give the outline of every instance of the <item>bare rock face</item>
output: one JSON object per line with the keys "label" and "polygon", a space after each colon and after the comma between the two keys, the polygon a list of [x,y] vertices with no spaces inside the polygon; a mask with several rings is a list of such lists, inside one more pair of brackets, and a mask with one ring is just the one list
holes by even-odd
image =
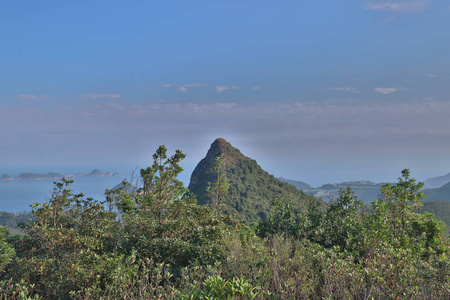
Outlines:
{"label": "bare rock face", "polygon": [[230,187],[228,193],[221,202],[222,206],[222,212],[229,215],[233,215],[241,221],[248,223],[266,220],[269,214],[271,201],[279,197],[283,197],[292,201],[294,205],[299,208],[305,207],[309,198],[314,198],[298,190],[293,186],[279,180],[265,171],[258,165],[256,161],[245,156],[224,139],[218,138],[211,145],[205,158],[201,160],[192,173],[188,188],[197,198],[197,203],[202,204],[211,205],[211,200],[207,193],[208,182],[213,183],[217,180],[217,174],[214,169],[216,157],[221,157],[223,162],[221,172],[225,177]]}

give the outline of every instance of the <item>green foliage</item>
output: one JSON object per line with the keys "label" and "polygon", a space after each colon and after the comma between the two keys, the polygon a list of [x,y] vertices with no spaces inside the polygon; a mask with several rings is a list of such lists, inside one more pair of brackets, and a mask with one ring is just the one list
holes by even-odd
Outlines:
{"label": "green foliage", "polygon": [[[86,298],[104,295],[114,296],[123,294],[119,287],[123,285],[125,290],[136,290],[130,285],[135,284],[134,280],[142,280],[148,295],[154,295],[161,287],[170,286],[181,276],[183,268],[189,267],[199,261],[212,264],[225,258],[221,243],[223,224],[208,207],[197,205],[195,198],[186,193],[186,189],[176,177],[182,170],[179,163],[185,156],[180,150],[168,159],[165,146],[161,146],[155,153],[152,166],[141,170],[140,184],[138,189],[125,190],[126,184],[122,190],[108,191],[106,201],[97,201],[91,198],[84,198],[83,194],[73,194],[71,188],[72,180],[63,179],[55,185],[48,203],[33,204],[34,221],[23,228],[28,236],[9,239],[17,252],[17,257],[7,270],[4,278],[12,278],[15,283],[23,280],[29,284],[28,289],[32,295],[37,295],[46,299],[58,299],[78,296]],[[164,274],[161,280],[152,278],[153,272]],[[110,290],[112,284],[116,289]]]}
{"label": "green foliage", "polygon": [[444,243],[443,235],[445,228],[443,223],[433,218],[432,214],[419,214],[415,212],[422,207],[422,199],[425,195],[420,191],[423,186],[423,182],[416,183],[415,179],[410,178],[409,170],[404,169],[397,185],[386,184],[382,189],[382,194],[380,199],[373,201],[372,205],[374,213],[367,217],[364,232],[362,239],[364,252],[370,251],[377,244],[389,244],[396,248],[407,249],[411,249],[417,254],[425,258],[431,255],[440,255],[448,252],[448,245]]}
{"label": "green foliage", "polygon": [[242,278],[232,277],[234,278],[226,280],[218,276],[213,276],[204,281],[204,289],[202,290],[196,287],[194,287],[190,294],[182,296],[182,299],[190,299],[194,300],[211,299],[254,299],[259,296],[268,296],[268,293],[260,293],[260,287],[256,287],[251,285],[248,281]]}
{"label": "green foliage", "polygon": [[427,212],[432,213],[436,219],[440,220],[444,222],[446,226],[446,234],[448,238],[450,235],[450,202],[444,201],[426,201],[421,209],[419,209],[418,213]]}
{"label": "green foliage", "polygon": [[0,212],[0,226],[4,226],[8,227],[10,234],[11,235],[18,234],[20,233],[20,229],[19,224],[22,223],[26,223],[31,219],[33,218],[33,214],[30,212],[13,213],[5,212]]}
{"label": "green foliage", "polygon": [[[221,227],[221,222],[213,218],[213,213],[206,207],[197,205],[195,198],[186,193],[186,189],[176,177],[182,170],[178,163],[185,157],[179,150],[174,156],[167,158],[166,148],[161,145],[153,157],[154,161],[152,167],[141,170],[142,186],[136,193],[127,194],[127,198],[119,197],[121,204],[125,198],[136,205],[132,211],[122,211],[124,228],[122,246],[126,253],[136,250],[143,257],[152,257],[158,262],[163,262],[179,268],[190,264],[198,259],[202,259],[206,262],[212,262],[221,258],[222,254],[220,245]],[[123,203],[119,207],[124,207]]]}
{"label": "green foliage", "polygon": [[320,244],[326,247],[338,247],[342,250],[351,250],[356,237],[362,228],[362,211],[363,205],[362,201],[357,199],[352,190],[349,187],[345,190],[340,189],[338,198],[330,202],[324,218],[322,226],[323,228],[319,243]]}
{"label": "green foliage", "polygon": [[209,182],[206,190],[212,201],[214,211],[217,211],[219,207],[219,203],[228,192],[230,186],[227,181],[224,174],[220,172],[223,166],[223,160],[219,157],[215,157],[215,164],[214,169],[217,173],[217,177],[216,181],[212,184]]}
{"label": "green foliage", "polygon": [[357,256],[359,260],[363,260],[366,255],[370,255],[372,252],[389,245],[397,249],[409,249],[417,256],[424,259],[434,256],[444,255],[449,249],[443,234],[445,230],[444,224],[440,221],[434,219],[432,214],[426,213],[419,214],[415,212],[422,207],[423,194],[420,190],[424,185],[409,177],[409,170],[404,169],[397,185],[387,184],[383,186],[381,198],[372,202],[372,215],[365,212],[362,202],[357,199],[351,189],[341,190],[339,198],[330,202],[326,210],[323,214],[314,202],[310,202],[307,212],[300,212],[292,209],[290,203],[279,200],[273,201],[273,207],[269,220],[259,225],[259,233],[262,237],[277,234],[299,238],[305,238],[326,248],[334,248],[345,253],[350,253]]}
{"label": "green foliage", "polygon": [[448,258],[439,255],[427,260],[422,259],[409,250],[396,249],[389,245],[372,252],[364,257],[364,261],[360,262],[351,254],[342,252],[338,247],[330,248],[325,248],[307,239],[279,235],[275,234],[268,238],[254,241],[251,247],[245,247],[240,242],[239,235],[230,235],[227,242],[229,253],[227,264],[223,264],[220,273],[235,277],[244,277],[254,286],[260,287],[262,291],[267,291],[275,299],[386,299],[390,298],[413,299],[447,299],[450,295],[450,264]]}
{"label": "green foliage", "polygon": [[179,149],[172,157],[168,158],[166,146],[161,145],[153,156],[153,165],[140,171],[143,186],[140,190],[143,197],[139,198],[139,204],[140,208],[145,210],[149,207],[160,206],[181,198],[187,191],[182,182],[175,178],[184,170],[179,164],[179,162],[186,157]]}
{"label": "green foliage", "polygon": [[340,197],[330,202],[326,210],[322,209],[318,202],[311,199],[308,203],[307,211],[301,211],[293,209],[291,203],[282,199],[273,200],[271,213],[268,221],[260,223],[258,228],[260,236],[266,236],[276,234],[280,234],[287,235],[298,238],[306,238],[325,247],[339,247],[342,249],[349,249],[353,243],[352,239],[361,230],[361,214],[362,202],[355,197],[349,187],[347,190],[340,190]]}
{"label": "green foliage", "polygon": [[[381,198],[372,202],[372,208],[363,207],[350,188],[339,191],[339,196],[324,207],[322,202],[312,197],[306,198],[302,205],[283,193],[274,193],[272,208],[265,221],[251,226],[234,222],[224,225],[220,210],[211,210],[208,205],[197,205],[197,201],[175,177],[183,170],[178,163],[185,157],[179,150],[169,158],[165,147],[161,145],[155,153],[152,166],[141,170],[137,185],[124,182],[121,189],[107,191],[106,201],[97,201],[72,192],[71,187],[72,181],[66,179],[56,182],[49,202],[33,205],[34,221],[23,226],[26,236],[8,236],[5,228],[0,226],[0,299],[373,299],[450,299],[450,266],[448,240],[443,236],[444,226],[429,213],[418,213],[422,205],[421,184],[410,178],[408,170],[404,170],[397,184],[383,186]],[[255,166],[236,157],[235,162],[216,160],[215,184],[210,184],[209,192],[216,209],[226,191],[226,177],[221,171],[225,167],[243,177],[260,172]],[[266,194],[255,187],[262,184],[283,186],[277,182],[250,176],[250,180],[241,179],[240,185],[257,179],[256,184],[239,192],[247,195],[253,191],[256,199]],[[235,207],[250,210],[252,206],[236,196]],[[238,171],[237,164],[244,166]]]}
{"label": "green foliage", "polygon": [[13,248],[7,243],[6,238],[8,232],[6,228],[2,226],[0,226],[0,274],[3,272],[7,264],[9,264],[15,255],[15,252]]}

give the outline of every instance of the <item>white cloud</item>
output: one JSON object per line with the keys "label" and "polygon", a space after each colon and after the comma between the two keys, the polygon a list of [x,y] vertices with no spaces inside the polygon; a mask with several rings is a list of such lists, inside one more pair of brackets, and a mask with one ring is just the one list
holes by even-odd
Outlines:
{"label": "white cloud", "polygon": [[399,91],[403,91],[407,89],[403,87],[396,88],[382,87],[378,87],[373,90],[375,91],[382,94],[389,94],[394,93]]}
{"label": "white cloud", "polygon": [[18,100],[21,101],[38,101],[45,100],[47,97],[47,95],[41,94],[42,95],[30,94],[19,94],[17,97]]}
{"label": "white cloud", "polygon": [[430,78],[439,77],[435,74],[425,74],[425,77],[432,77]]}
{"label": "white cloud", "polygon": [[166,83],[164,84],[158,85],[163,88],[169,88],[177,86],[176,87],[176,88],[178,91],[185,92],[189,89],[188,88],[202,87],[206,86],[206,84],[200,83],[191,83],[176,85],[168,83]]}
{"label": "white cloud", "polygon": [[191,84],[183,84],[184,87],[202,87],[206,86],[206,84],[198,83],[193,83]]}
{"label": "white cloud", "polygon": [[372,1],[364,2],[364,8],[368,10],[377,11],[386,11],[398,13],[415,13],[423,11],[426,9],[430,1],[431,0],[379,0],[377,1]]}
{"label": "white cloud", "polygon": [[116,99],[120,98],[120,95],[118,94],[113,94],[109,93],[105,94],[89,93],[88,94],[84,94],[80,96],[84,99],[92,100],[103,99]]}
{"label": "white cloud", "polygon": [[259,90],[262,88],[258,86],[255,86],[250,88],[253,90]]}
{"label": "white cloud", "polygon": [[358,90],[356,88],[352,87],[331,87],[327,89],[330,90],[337,91],[348,92],[358,92]]}
{"label": "white cloud", "polygon": [[238,86],[225,86],[215,85],[215,90],[216,88],[217,93],[221,93],[227,90],[235,90],[239,88]]}

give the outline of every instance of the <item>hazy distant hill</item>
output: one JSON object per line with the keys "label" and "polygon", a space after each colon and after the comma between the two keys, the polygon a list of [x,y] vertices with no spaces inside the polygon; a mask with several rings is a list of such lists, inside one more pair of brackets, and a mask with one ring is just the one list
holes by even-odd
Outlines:
{"label": "hazy distant hill", "polygon": [[[314,197],[310,196],[287,183],[279,180],[265,171],[258,165],[256,161],[245,156],[237,149],[231,146],[228,142],[223,139],[217,139],[213,143],[207,153],[206,157],[202,159],[193,172],[190,179],[189,190],[195,194],[200,204],[208,204],[212,201],[208,196],[206,190],[209,182],[214,183],[218,174],[214,171],[215,157],[222,157],[224,173],[230,186],[229,192],[222,204],[224,205],[223,211],[230,215],[235,215],[241,220],[248,222],[253,222],[267,219],[270,209],[270,204],[272,200],[278,197],[285,197],[285,199],[291,199],[298,208],[305,208],[308,199],[314,199]],[[314,200],[323,203],[316,199]]]}
{"label": "hazy distant hill", "polygon": [[55,179],[59,179],[63,177],[64,177],[64,175],[57,173],[56,173],[51,172],[46,174],[30,173],[23,173],[14,179],[17,180],[38,180]]}
{"label": "hazy distant hill", "polygon": [[279,177],[278,179],[284,182],[286,182],[294,186],[298,189],[301,190],[308,189],[312,189],[312,186],[302,181],[298,181],[284,178],[283,177]]}
{"label": "hazy distant hill", "polygon": [[89,173],[84,176],[91,177],[98,177],[113,176],[117,177],[121,175],[118,173],[114,173],[108,172],[104,173],[97,169],[94,169]]}
{"label": "hazy distant hill", "polygon": [[427,197],[423,200],[426,201],[450,201],[450,183],[448,183],[438,188],[430,189],[424,189],[423,191]]}
{"label": "hazy distant hill", "polygon": [[94,170],[87,174],[85,173],[81,174],[79,173],[75,175],[64,175],[59,173],[51,172],[44,174],[28,172],[23,173],[18,176],[14,178],[8,174],[4,174],[0,179],[0,181],[21,180],[55,180],[60,179],[64,177],[69,178],[88,176],[89,177],[96,177],[113,176],[118,177],[121,175],[118,173],[112,173],[108,172],[104,173],[97,169]]}
{"label": "hazy distant hill", "polygon": [[8,181],[13,180],[13,177],[7,174],[4,174],[1,178],[0,176],[0,181]]}
{"label": "hazy distant hill", "polygon": [[[98,177],[109,176],[99,170],[97,169],[95,169],[90,172],[91,173],[86,174],[86,176],[91,177]],[[108,175],[110,176],[112,175]]]}
{"label": "hazy distant hill", "polygon": [[449,174],[442,176],[435,177],[425,180],[424,183],[426,188],[437,188],[441,187],[446,184],[450,182],[450,172]]}
{"label": "hazy distant hill", "polygon": [[[369,204],[371,200],[377,199],[380,193],[380,189],[385,183],[375,183],[368,181],[349,181],[347,182],[337,183],[333,183],[325,184],[318,188],[306,187],[301,188],[305,193],[315,195],[313,196],[321,198],[326,201],[337,198],[339,195],[339,189],[345,189],[348,187],[350,187],[358,198]],[[298,181],[292,180],[284,179],[287,182],[300,182]]]}

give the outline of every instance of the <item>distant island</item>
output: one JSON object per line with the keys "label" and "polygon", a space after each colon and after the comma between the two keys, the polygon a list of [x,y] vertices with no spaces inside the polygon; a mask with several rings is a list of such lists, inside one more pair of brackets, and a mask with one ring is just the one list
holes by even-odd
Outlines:
{"label": "distant island", "polygon": [[64,177],[66,178],[83,177],[109,177],[113,176],[116,177],[120,177],[120,173],[114,173],[108,172],[104,173],[97,169],[95,169],[88,173],[81,173],[65,175],[59,173],[51,172],[46,174],[32,173],[31,172],[23,173],[16,177],[13,177],[7,174],[0,177],[0,181],[24,180],[55,180],[60,179]]}

